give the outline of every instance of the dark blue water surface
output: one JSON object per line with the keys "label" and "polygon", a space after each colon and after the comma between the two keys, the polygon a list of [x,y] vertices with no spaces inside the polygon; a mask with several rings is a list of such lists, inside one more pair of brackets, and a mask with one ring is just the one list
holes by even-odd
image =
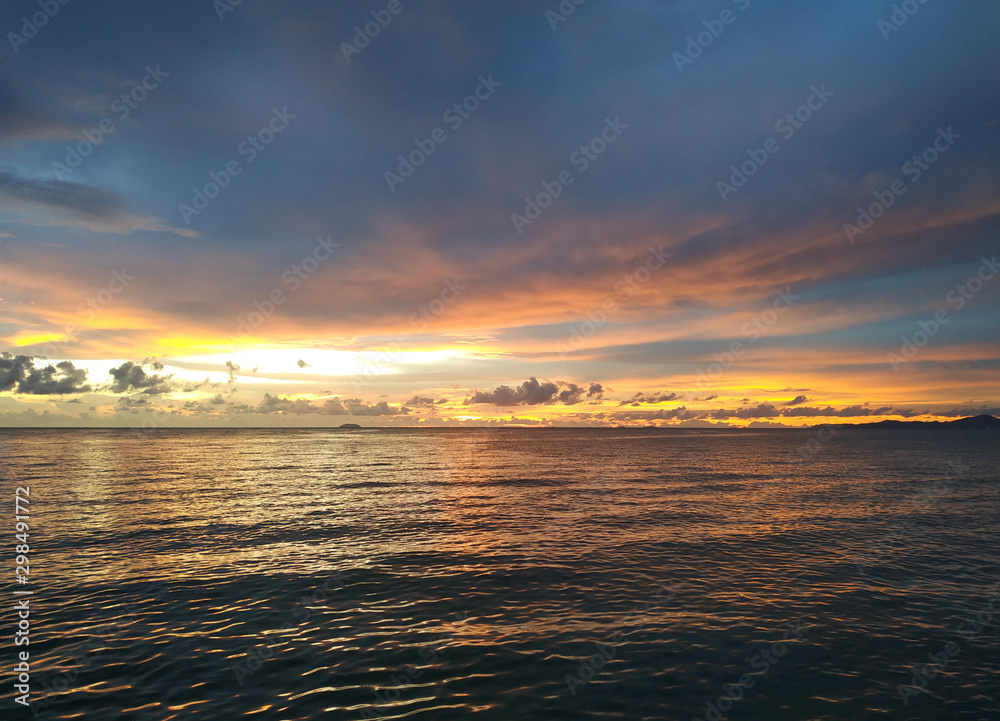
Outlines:
{"label": "dark blue water surface", "polygon": [[[0,492],[6,500],[7,574],[3,604],[3,717],[50,719],[644,719],[1000,719],[1000,435],[994,431],[941,429],[871,430],[844,428],[838,431],[474,430],[0,430]],[[14,584],[14,495],[16,486],[30,486],[30,584]],[[30,649],[30,710],[13,703],[15,651]],[[30,590],[30,646],[14,648],[15,590]]]}

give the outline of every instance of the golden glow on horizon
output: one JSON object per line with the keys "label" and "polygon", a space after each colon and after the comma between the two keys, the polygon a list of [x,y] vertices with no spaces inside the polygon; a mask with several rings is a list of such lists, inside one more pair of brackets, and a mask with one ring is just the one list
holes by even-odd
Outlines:
{"label": "golden glow on horizon", "polygon": [[[603,374],[604,397],[569,405],[549,403],[500,407],[465,403],[474,391],[488,392],[503,384],[516,388],[527,378],[508,364],[505,373],[496,372],[507,364],[524,363],[524,358],[486,351],[472,344],[395,347],[373,343],[359,350],[360,339],[352,338],[348,349],[273,343],[255,346],[248,338],[244,347],[153,357],[143,367],[147,377],[161,375],[170,389],[160,393],[147,393],[151,384],[114,392],[109,371],[136,358],[89,360],[70,357],[48,358],[43,362],[54,365],[65,359],[87,372],[91,391],[71,397],[0,393],[0,412],[48,412],[63,418],[86,418],[85,407],[96,406],[88,417],[130,423],[154,409],[171,423],[193,425],[208,421],[266,426],[280,417],[283,425],[320,425],[359,420],[369,426],[474,425],[673,427],[813,426],[825,423],[852,424],[890,420],[952,420],[955,415],[939,416],[955,408],[947,385],[937,387],[930,377],[916,377],[906,389],[894,387],[868,368],[832,387],[828,378],[807,363],[795,372],[765,370],[754,363],[758,354],[745,358],[700,388],[693,370],[654,379]],[[358,399],[368,409],[383,401],[388,407],[354,417],[347,413],[331,417],[323,405],[333,399]],[[267,393],[272,399],[311,404],[308,414],[261,403]],[[586,389],[587,378],[538,374],[539,381],[573,382]],[[169,342],[201,348],[212,344],[193,337],[173,336]],[[677,395],[672,399],[632,404],[633,395],[642,392],[644,400],[662,393]],[[21,343],[48,342],[54,336],[23,336]],[[129,404],[107,403],[108,396],[133,396]],[[852,406],[858,415],[826,415]],[[444,384],[449,371],[464,383]],[[966,397],[981,396],[981,388],[971,388]],[[782,415],[809,408],[803,415]],[[485,358],[502,357],[501,365]],[[406,403],[415,397],[432,400]]]}

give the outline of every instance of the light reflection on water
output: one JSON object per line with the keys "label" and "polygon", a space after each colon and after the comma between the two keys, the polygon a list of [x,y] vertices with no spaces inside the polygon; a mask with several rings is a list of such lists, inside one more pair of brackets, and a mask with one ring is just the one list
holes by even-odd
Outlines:
{"label": "light reflection on water", "polygon": [[[30,484],[32,492],[32,685],[39,717],[134,718],[388,718],[624,718],[691,719],[747,672],[756,679],[726,718],[1000,718],[996,620],[970,639],[955,634],[962,617],[985,610],[998,584],[1000,446],[995,433],[951,430],[863,431],[844,429],[798,463],[789,460],[813,431],[425,430],[152,431],[137,441],[128,431],[0,430],[2,491]],[[951,639],[960,643],[962,652],[918,694],[901,701],[897,687]],[[764,673],[751,660],[797,620],[809,626]],[[611,655],[587,684],[570,683],[599,644]],[[931,496],[922,491],[943,478],[948,482]]]}

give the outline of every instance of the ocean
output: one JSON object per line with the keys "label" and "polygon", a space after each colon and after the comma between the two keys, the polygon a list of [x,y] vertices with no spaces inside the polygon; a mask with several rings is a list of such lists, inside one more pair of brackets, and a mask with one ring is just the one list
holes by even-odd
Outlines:
{"label": "ocean", "polygon": [[[1000,719],[1000,437],[995,430],[826,428],[795,430],[515,429],[179,430],[0,429],[0,487],[6,500],[2,718],[89,719],[697,719]],[[16,551],[15,495],[28,494],[28,552]],[[28,708],[18,703],[18,662],[28,665]],[[15,574],[16,556],[24,556],[25,584]]]}

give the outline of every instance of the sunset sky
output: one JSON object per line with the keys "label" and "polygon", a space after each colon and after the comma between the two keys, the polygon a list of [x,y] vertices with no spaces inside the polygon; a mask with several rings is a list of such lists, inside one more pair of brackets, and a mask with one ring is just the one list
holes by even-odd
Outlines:
{"label": "sunset sky", "polygon": [[794,425],[1000,413],[1000,82],[1000,4],[988,1],[905,3],[911,15],[887,2],[766,3],[759,0],[469,3],[398,0],[371,2],[68,2],[49,17],[35,0],[11,0],[0,21],[0,327],[0,425],[174,426],[485,425]]}

